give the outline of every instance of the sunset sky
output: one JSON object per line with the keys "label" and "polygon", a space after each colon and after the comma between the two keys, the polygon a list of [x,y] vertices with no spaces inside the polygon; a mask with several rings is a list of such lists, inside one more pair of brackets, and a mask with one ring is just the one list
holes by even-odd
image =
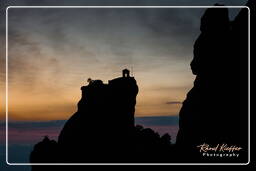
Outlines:
{"label": "sunset sky", "polygon": [[[202,9],[85,9],[19,9],[12,8],[8,9],[9,23],[9,118],[16,120],[43,120],[66,119],[76,111],[76,104],[81,97],[80,87],[86,83],[87,78],[100,79],[107,84],[108,80],[121,76],[121,70],[125,68],[132,69],[140,90],[137,99],[136,116],[156,116],[177,115],[181,104],[192,85],[194,77],[190,70],[189,64],[192,58],[192,51],[193,43],[198,34],[199,20],[196,14],[201,14]],[[182,14],[183,20],[179,19]]]}
{"label": "sunset sky", "polygon": [[[173,116],[178,114],[182,102],[192,86],[194,77],[191,72],[189,64],[193,56],[193,44],[199,34],[200,18],[203,13],[204,9],[155,9],[120,9],[114,8],[106,9],[98,8],[94,9],[84,8],[75,9],[69,8],[8,8],[8,31],[9,45],[8,55],[9,103],[9,119],[14,120],[51,120],[68,119],[76,110],[76,105],[81,96],[80,87],[86,83],[87,78],[100,79],[105,83],[109,80],[121,76],[121,70],[125,68],[132,69],[140,90],[137,99],[136,116]],[[1,88],[5,85],[5,74],[1,72]],[[5,112],[1,111],[1,119]],[[0,62],[4,62],[3,57]]]}
{"label": "sunset sky", "polygon": [[[100,79],[105,83],[114,78],[121,76],[121,70],[125,68],[131,69],[139,87],[139,93],[137,97],[136,114],[136,123],[149,127],[160,133],[168,132],[174,140],[178,130],[178,115],[182,102],[185,98],[187,93],[192,87],[195,76],[191,73],[190,64],[193,57],[193,45],[200,32],[200,19],[205,9],[191,9],[187,8],[177,9],[92,9],[85,8],[75,9],[47,9],[9,8],[8,13],[8,28],[9,48],[8,52],[9,106],[9,152],[10,162],[27,162],[29,154],[34,144],[42,139],[43,135],[48,135],[55,140],[65,121],[77,110],[76,106],[81,96],[80,87],[86,84],[87,78]],[[247,0],[201,0],[195,1],[181,0],[70,0],[2,0],[6,5],[0,4],[0,42],[5,45],[5,7],[9,5],[143,5],[212,5],[218,2],[228,5],[244,5]],[[0,108],[0,148],[3,149],[5,136],[5,46],[0,46],[0,91],[1,95]],[[233,10],[229,9],[232,20],[240,9]],[[0,154],[0,161],[4,161],[5,154]]]}

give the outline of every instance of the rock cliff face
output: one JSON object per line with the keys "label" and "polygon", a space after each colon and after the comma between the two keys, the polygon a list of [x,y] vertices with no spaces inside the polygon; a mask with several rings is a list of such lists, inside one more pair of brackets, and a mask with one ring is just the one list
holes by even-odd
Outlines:
{"label": "rock cliff face", "polygon": [[[58,142],[46,138],[42,141],[35,145],[30,157],[31,163],[85,163],[96,162],[101,163],[116,162],[140,162],[140,163],[151,162],[247,162],[248,138],[248,14],[246,7],[242,9],[234,20],[230,21],[228,15],[228,9],[224,8],[218,9],[211,8],[206,10],[205,14],[201,17],[201,33],[194,45],[194,57],[191,63],[192,72],[196,75],[194,86],[188,93],[179,114],[180,118],[180,128],[177,137],[176,145],[170,145],[170,136],[166,133],[163,137],[150,129],[145,129],[140,126],[134,126],[134,114],[138,87],[135,79],[129,76],[128,70],[124,70],[122,77],[111,80],[108,84],[103,84],[101,80],[90,81],[89,85],[81,87],[82,97],[78,104],[78,110],[67,122],[64,127],[59,136]],[[205,143],[211,145],[222,144],[235,145],[243,148],[238,159],[231,158],[221,158],[217,159],[211,158],[205,159],[199,152],[197,146]],[[251,30],[255,30],[255,2],[249,1],[247,5],[250,7],[251,15]],[[45,170],[45,167],[33,166],[31,170]],[[255,44],[255,37],[250,41]],[[255,55],[255,49],[250,52]],[[69,168],[62,167],[62,171]],[[254,31],[251,36],[255,36]],[[49,168],[53,169],[50,165]]]}
{"label": "rock cliff face", "polygon": [[[118,162],[161,162],[168,161],[172,159],[170,152],[171,148],[170,136],[166,134],[162,136],[148,128],[145,129],[141,126],[134,126],[134,115],[136,102],[136,98],[138,91],[138,87],[135,79],[129,76],[129,73],[127,69],[128,74],[123,73],[123,76],[109,81],[108,84],[103,84],[102,80],[96,80],[92,81],[86,86],[81,87],[82,93],[81,99],[78,103],[78,110],[66,123],[59,136],[58,142],[50,140],[46,137],[43,141],[36,144],[30,158],[32,163],[50,162],[67,163],[88,163],[95,162],[99,163]],[[33,166],[33,170],[40,170],[42,167]]]}
{"label": "rock cliff face", "polygon": [[[248,135],[248,9],[243,8],[234,21],[230,21],[228,15],[228,9],[224,8],[215,9],[211,8],[206,10],[201,19],[201,33],[196,41],[194,45],[194,57],[191,63],[191,68],[196,77],[193,88],[188,93],[179,114],[180,118],[180,128],[177,137],[177,145],[184,149],[193,151],[191,154],[199,153],[197,147],[199,145],[205,143],[212,145],[227,143],[227,144],[241,146],[242,148],[243,161],[247,161]],[[247,5],[255,9],[251,0]]]}
{"label": "rock cliff face", "polygon": [[[62,148],[72,150],[68,153],[80,153],[87,154],[89,161],[99,160],[101,157],[107,160],[104,155],[114,151],[112,148],[118,148],[119,144],[123,144],[119,142],[126,139],[126,138],[134,127],[134,117],[136,98],[138,92],[138,88],[136,81],[133,77],[121,77],[109,81],[109,84],[103,84],[103,82],[99,80],[90,81],[89,85],[81,87],[82,93],[82,97],[78,104],[78,111],[68,120],[59,136],[58,143]],[[81,159],[84,160],[85,156]],[[96,148],[92,151],[90,150]],[[91,151],[92,153],[88,155]]]}

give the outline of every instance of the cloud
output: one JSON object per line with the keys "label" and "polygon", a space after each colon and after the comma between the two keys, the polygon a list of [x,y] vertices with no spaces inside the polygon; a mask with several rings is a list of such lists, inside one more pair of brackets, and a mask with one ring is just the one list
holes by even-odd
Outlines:
{"label": "cloud", "polygon": [[[64,125],[65,121],[66,120],[55,120],[53,121],[32,121],[34,122],[29,121],[25,122],[26,121],[20,122],[22,121],[18,122],[11,122],[7,125],[11,128],[14,129],[22,129],[29,130],[45,128],[52,127],[62,127]],[[4,122],[0,122],[0,127],[6,126]]]}
{"label": "cloud", "polygon": [[166,103],[166,104],[171,105],[182,104],[182,102],[178,101],[169,101],[167,102]]}
{"label": "cloud", "polygon": [[[135,74],[142,91],[139,93],[152,94],[152,100],[159,96],[170,96],[161,101],[162,104],[169,99],[182,99],[185,94],[192,84],[193,77],[189,68],[189,64],[192,58],[192,51],[194,40],[199,32],[199,25],[202,9],[10,9],[9,14],[9,77],[10,93],[10,99],[16,99],[17,103],[24,102],[23,97],[27,97],[31,96],[36,98],[27,98],[33,103],[32,99],[39,99],[47,94],[47,98],[52,96],[58,97],[59,100],[73,101],[81,92],[77,91],[83,80],[89,77],[107,80],[120,75],[120,69],[129,66],[133,66]],[[161,4],[168,3],[164,0],[154,1],[130,1],[129,3],[124,1],[111,0],[107,1],[97,1],[98,4],[139,4],[144,5]],[[12,5],[45,5],[53,5],[61,1],[46,0],[38,2],[30,0],[24,0],[18,1],[14,0]],[[84,2],[77,0],[72,1],[64,0],[60,3],[67,5],[83,5],[90,3],[97,2],[90,0]],[[4,70],[2,70],[0,76],[0,81],[4,83],[5,79]],[[0,27],[1,35],[4,31],[4,17],[1,18],[3,23]],[[144,92],[142,89],[148,85],[152,85],[154,89],[148,89]],[[0,65],[4,65],[4,55],[0,55]],[[161,104],[166,109],[180,106],[169,106]],[[173,1],[171,5],[178,4],[178,1]],[[206,1],[211,5],[213,1]],[[177,103],[167,103],[168,104],[179,104]],[[1,41],[5,36],[1,36]],[[47,104],[41,106],[45,108]],[[159,115],[162,111],[157,111]],[[22,95],[17,96],[18,93]]]}
{"label": "cloud", "polygon": [[173,125],[177,125],[178,123],[179,117],[177,116],[156,116],[152,117],[136,117],[135,120],[136,124],[149,125],[157,125],[162,126]]}
{"label": "cloud", "polygon": [[8,0],[3,0],[6,4],[11,5],[184,5],[212,5],[218,2],[218,3],[222,3],[226,5],[241,5],[245,4],[246,0],[196,0],[198,1],[185,0],[179,1],[181,0],[174,0],[170,1],[166,0],[139,0],[128,0],[130,1],[124,0],[73,0],[72,1],[68,0],[42,0],[38,1],[32,0],[13,0],[9,2]]}
{"label": "cloud", "polygon": [[[60,132],[64,125],[66,121],[67,120],[55,120],[51,121],[18,121],[14,122],[14,121],[9,122],[8,126],[9,132],[9,143],[12,144],[31,144],[39,142],[42,138],[44,136],[48,135],[50,138],[57,139]],[[176,137],[177,130],[178,126],[178,120],[179,120],[178,116],[165,116],[163,117],[136,117],[135,120],[136,124],[155,129],[161,131],[158,133],[170,133],[171,137]],[[0,139],[4,141],[5,137],[5,133],[6,132],[2,131],[0,133]],[[0,130],[5,130],[5,122],[0,122]],[[4,143],[3,141],[0,144]]]}
{"label": "cloud", "polygon": [[[47,135],[51,138],[56,140],[63,126],[64,126],[65,120],[55,120],[57,121],[53,121],[37,122],[36,121],[30,122],[9,122],[8,127],[8,136],[9,144],[33,144],[38,142],[42,140],[42,136],[43,137]],[[1,131],[0,134],[0,139],[3,140],[5,139],[5,132]],[[5,122],[0,122],[0,130],[4,130],[5,126]],[[5,142],[0,142],[1,145]]]}
{"label": "cloud", "polygon": [[157,132],[161,135],[168,133],[171,137],[174,143],[176,140],[176,136],[178,132],[179,128],[179,124],[178,126],[179,121],[179,117],[177,116],[161,116],[159,117],[137,117],[135,118],[135,122],[137,125],[141,125],[146,128],[150,128]]}

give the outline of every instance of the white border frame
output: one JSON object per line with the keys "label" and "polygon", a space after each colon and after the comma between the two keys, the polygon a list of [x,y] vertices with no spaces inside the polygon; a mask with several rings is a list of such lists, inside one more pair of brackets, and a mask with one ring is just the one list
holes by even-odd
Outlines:
{"label": "white border frame", "polygon": [[[6,154],[6,164],[9,165],[248,165],[250,162],[250,8],[246,6],[8,6],[6,9],[6,100]],[[12,8],[40,8],[38,9],[45,8],[98,8],[96,9],[105,8],[125,8],[123,9],[132,8],[186,8],[204,8],[202,9],[211,8],[239,8],[237,9],[247,8],[248,10],[248,162],[246,163],[9,163],[8,160],[8,10]]]}

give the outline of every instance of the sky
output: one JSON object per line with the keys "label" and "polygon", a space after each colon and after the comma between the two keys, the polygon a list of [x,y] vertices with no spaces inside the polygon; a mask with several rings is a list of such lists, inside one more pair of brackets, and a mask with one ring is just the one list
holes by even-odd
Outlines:
{"label": "sky", "polygon": [[[178,115],[179,111],[188,91],[192,88],[195,77],[192,73],[189,65],[193,57],[193,45],[199,34],[200,19],[205,9],[90,9],[86,8],[76,9],[25,9],[9,8],[8,13],[8,72],[9,117],[12,142],[15,146],[11,148],[15,155],[19,149],[23,155],[19,157],[14,155],[13,161],[24,161],[24,154],[29,152],[31,145],[47,133],[55,140],[64,122],[77,110],[76,106],[81,97],[80,87],[86,84],[87,78],[100,79],[105,83],[112,79],[121,76],[121,70],[125,68],[131,69],[139,87],[136,108],[136,123],[152,128],[161,133],[168,132],[172,135],[176,135],[178,128]],[[75,0],[71,1],[65,0],[13,0],[8,2],[4,5],[0,6],[1,13],[0,18],[0,38],[1,44],[5,44],[5,23],[4,6],[11,5],[212,5],[218,2],[228,5],[244,5],[246,0],[201,0],[197,1],[181,0],[168,0],[111,0],[107,1],[99,0]],[[0,85],[1,97],[0,120],[5,120],[5,45],[0,47]],[[4,122],[0,122],[0,138],[4,140]],[[237,14],[237,10],[230,10],[230,20]],[[0,160],[4,156],[0,154]]]}
{"label": "sky", "polygon": [[189,64],[192,58],[191,51],[198,32],[199,18],[195,15],[189,15],[199,13],[203,10],[193,9],[78,9],[21,9],[9,8],[8,15],[9,52],[8,56],[9,98],[9,118],[15,120],[43,120],[66,119],[76,110],[76,104],[81,96],[80,87],[86,83],[87,78],[100,79],[104,82],[120,76],[123,68],[131,69],[139,87],[135,116],[168,116],[177,115],[181,104],[187,92],[192,86],[194,78],[190,70]]}
{"label": "sky", "polygon": [[[105,83],[114,78],[121,76],[121,70],[125,68],[132,69],[139,88],[135,115],[139,117],[144,116],[171,116],[178,115],[181,105],[193,83],[194,77],[190,69],[189,64],[193,57],[193,44],[199,34],[200,17],[205,9],[117,9],[113,8],[107,9],[96,8],[92,9],[84,8],[74,9],[70,8],[60,9],[53,8],[49,9],[31,8],[9,8],[8,13],[8,99],[9,119],[19,121],[68,119],[76,110],[76,105],[81,96],[80,87],[87,83],[87,78],[100,79]],[[1,80],[2,87],[5,81],[5,74],[1,73]],[[0,117],[5,118],[2,111]],[[6,60],[1,58],[2,63]]]}

